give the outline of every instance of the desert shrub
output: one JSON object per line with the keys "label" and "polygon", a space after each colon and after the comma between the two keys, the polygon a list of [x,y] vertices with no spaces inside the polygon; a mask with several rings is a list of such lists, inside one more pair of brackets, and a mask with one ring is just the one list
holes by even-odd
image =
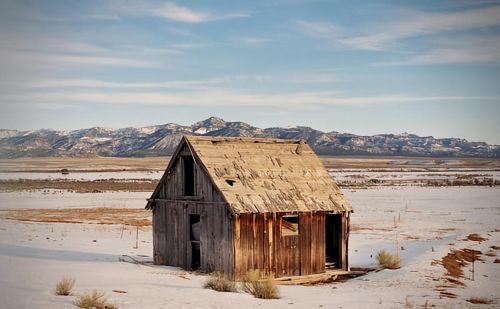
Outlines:
{"label": "desert shrub", "polygon": [[495,304],[496,302],[494,300],[485,298],[483,297],[472,297],[468,299],[467,300],[467,301],[473,304]]}
{"label": "desert shrub", "polygon": [[273,276],[261,276],[261,274],[258,270],[254,270],[247,273],[242,282],[242,290],[253,295],[257,298],[266,299],[276,299],[280,298],[279,291]]}
{"label": "desert shrub", "polygon": [[399,255],[394,255],[388,252],[387,250],[383,249],[378,252],[377,257],[379,264],[385,268],[392,269],[396,269],[400,268],[400,263],[401,261]]}
{"label": "desert shrub", "polygon": [[77,307],[85,309],[116,309],[117,307],[113,304],[108,303],[104,292],[97,290],[93,290],[93,291],[85,293],[78,295],[76,299],[74,300],[73,304]]}
{"label": "desert shrub", "polygon": [[221,292],[235,292],[237,291],[235,282],[231,281],[227,276],[222,273],[218,272],[213,272],[215,273],[211,273],[205,282],[203,286],[205,288],[206,288]]}
{"label": "desert shrub", "polygon": [[65,296],[70,295],[74,286],[75,282],[75,278],[64,277],[56,284],[55,293],[56,295],[60,295]]}

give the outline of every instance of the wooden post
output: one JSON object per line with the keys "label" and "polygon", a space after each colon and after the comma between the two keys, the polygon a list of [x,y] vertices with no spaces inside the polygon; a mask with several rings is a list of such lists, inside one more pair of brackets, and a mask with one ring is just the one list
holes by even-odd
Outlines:
{"label": "wooden post", "polygon": [[471,251],[472,257],[472,281],[474,281],[475,263],[475,252],[473,251]]}
{"label": "wooden post", "polygon": [[401,246],[400,248],[399,242],[398,233],[396,233],[396,250],[398,259],[400,259],[400,252]]}
{"label": "wooden post", "polygon": [[136,243],[134,249],[137,249],[138,247],[138,242],[139,226],[139,222],[137,221],[136,237]]}

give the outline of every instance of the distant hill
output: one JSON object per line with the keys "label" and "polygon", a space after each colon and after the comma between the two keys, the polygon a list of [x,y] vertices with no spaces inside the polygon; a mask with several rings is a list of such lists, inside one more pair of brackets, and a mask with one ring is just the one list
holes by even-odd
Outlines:
{"label": "distant hill", "polygon": [[0,157],[9,158],[24,157],[65,156],[74,157],[107,156],[129,157],[134,156],[155,156],[172,154],[177,144],[183,135],[266,137],[288,139],[305,139],[319,155],[377,155],[475,157],[485,157],[500,158],[500,146],[492,145],[482,142],[470,142],[464,139],[454,138],[448,138],[438,139],[431,136],[423,137],[408,133],[396,134],[384,134],[369,136],[360,136],[352,134],[335,132],[323,132],[307,127],[282,128],[278,127],[261,129],[242,122],[227,122],[220,118],[211,117],[189,126],[184,126],[172,123],[138,128],[130,128],[115,129],[96,127],[71,131],[60,131],[44,129],[32,131],[0,130]]}

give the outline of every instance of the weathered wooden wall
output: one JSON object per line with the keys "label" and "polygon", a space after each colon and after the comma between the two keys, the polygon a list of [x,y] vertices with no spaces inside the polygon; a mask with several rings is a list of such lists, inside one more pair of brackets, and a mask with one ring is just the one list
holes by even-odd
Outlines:
{"label": "weathered wooden wall", "polygon": [[[155,206],[153,210],[153,234],[154,260],[155,264],[170,265],[190,269],[192,256],[191,251],[189,215],[198,214],[201,220],[200,242],[201,260],[200,270],[208,272],[219,271],[232,275],[234,270],[233,221],[229,206],[225,202],[218,190],[212,184],[206,173],[202,169],[195,161],[195,197],[183,197],[183,173],[182,158],[178,157],[159,192],[155,200]],[[190,151],[186,148],[181,151],[180,155],[189,155]]]}
{"label": "weathered wooden wall", "polygon": [[181,202],[169,201],[157,201],[154,218],[155,229],[154,236],[154,249],[155,263],[180,267],[186,269],[191,269],[191,251],[189,215],[194,214],[200,215],[201,228],[200,233],[200,244],[201,260],[200,269],[207,272],[220,271],[232,276],[234,264],[233,241],[233,223],[227,206],[219,203],[215,204],[210,203],[186,201]]}
{"label": "weathered wooden wall", "polygon": [[[299,214],[299,235],[287,236],[281,235],[281,218],[288,213],[248,214],[242,214],[235,218],[235,253],[236,276],[241,277],[250,269],[259,269],[267,273],[273,273],[277,277],[320,273],[325,271],[325,216],[325,212],[305,212]],[[347,218],[345,213],[342,217],[343,226],[342,243],[342,268],[347,269]]]}

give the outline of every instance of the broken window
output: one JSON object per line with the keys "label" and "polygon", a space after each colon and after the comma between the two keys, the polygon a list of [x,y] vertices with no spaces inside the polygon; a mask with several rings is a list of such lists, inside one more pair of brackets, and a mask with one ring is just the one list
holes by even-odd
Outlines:
{"label": "broken window", "polygon": [[290,236],[299,235],[299,216],[297,215],[287,215],[282,217],[281,222],[281,232],[282,236]]}
{"label": "broken window", "polygon": [[200,215],[195,214],[193,215],[189,215],[190,227],[190,240],[195,241],[199,241],[200,239]]}
{"label": "broken window", "polygon": [[189,217],[190,232],[191,254],[191,267],[194,271],[199,268],[201,263],[200,237],[201,229],[201,219],[199,214],[190,214]]}

